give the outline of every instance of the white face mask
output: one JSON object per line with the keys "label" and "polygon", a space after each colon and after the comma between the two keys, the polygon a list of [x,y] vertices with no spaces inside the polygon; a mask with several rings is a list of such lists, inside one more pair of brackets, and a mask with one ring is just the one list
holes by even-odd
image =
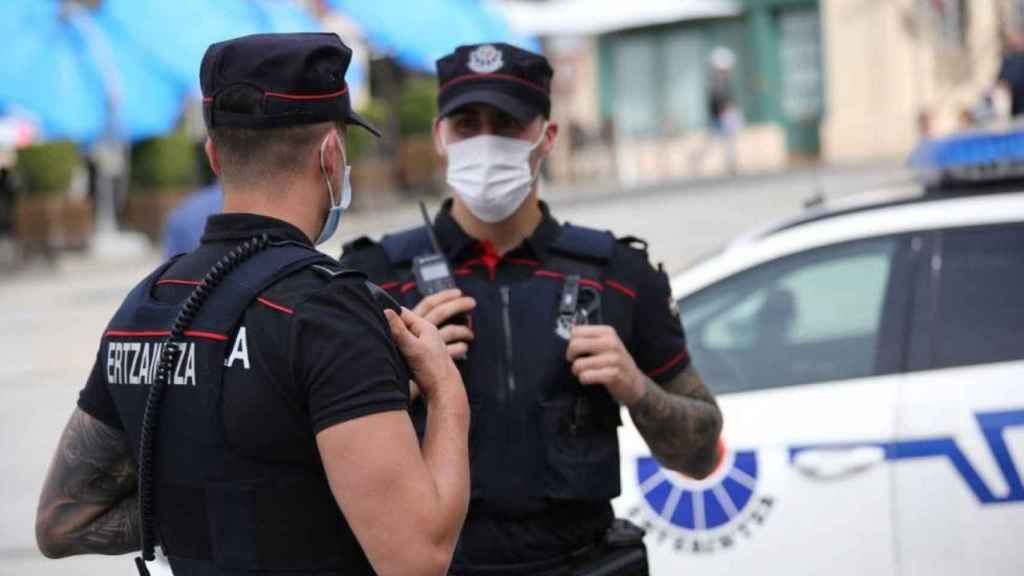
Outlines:
{"label": "white face mask", "polygon": [[519,207],[528,195],[537,176],[531,169],[529,161],[531,152],[543,142],[548,124],[545,120],[539,139],[533,143],[516,138],[487,135],[480,135],[445,146],[447,153],[447,183],[476,217],[487,223],[496,223],[509,218]]}
{"label": "white face mask", "polygon": [[316,246],[331,239],[337,229],[341,219],[342,212],[351,204],[351,188],[350,179],[351,167],[347,163],[344,153],[344,148],[339,136],[334,132],[334,137],[339,148],[342,153],[342,161],[344,167],[339,197],[336,203],[335,198],[335,190],[327,173],[324,160],[325,148],[329,139],[325,138],[320,147],[320,168],[326,184],[330,200],[330,207],[326,216],[324,224],[318,237],[315,242]]}

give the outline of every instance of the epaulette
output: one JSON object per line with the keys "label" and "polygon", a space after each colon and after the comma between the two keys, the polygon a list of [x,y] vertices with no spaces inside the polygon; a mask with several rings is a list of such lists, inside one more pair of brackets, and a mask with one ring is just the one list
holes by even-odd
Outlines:
{"label": "epaulette", "polygon": [[309,268],[328,280],[332,280],[343,277],[359,277],[366,278],[365,274],[357,270],[345,268],[337,264],[330,262],[325,258],[325,262],[318,262],[309,266]]}
{"label": "epaulette", "polygon": [[635,236],[625,236],[617,239],[618,243],[638,251],[644,252],[648,252],[648,242]]}
{"label": "epaulette", "polygon": [[359,251],[375,247],[379,245],[369,237],[365,235],[343,244],[343,253]]}

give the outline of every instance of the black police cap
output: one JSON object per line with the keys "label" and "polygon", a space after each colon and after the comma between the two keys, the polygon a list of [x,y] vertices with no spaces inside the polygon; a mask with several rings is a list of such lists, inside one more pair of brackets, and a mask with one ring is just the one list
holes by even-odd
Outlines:
{"label": "black police cap", "polygon": [[438,99],[439,116],[444,117],[466,104],[480,103],[489,104],[526,123],[539,115],[550,117],[550,88],[553,71],[546,58],[541,55],[504,43],[459,46],[452,54],[445,56],[437,61],[438,80],[440,85]]}
{"label": "black police cap", "polygon": [[258,129],[337,121],[362,126],[379,137],[380,133],[373,125],[352,110],[345,75],[351,60],[352,52],[334,33],[294,33],[290,34],[258,34],[233,39],[211,45],[203,57],[200,72],[204,117],[207,128],[228,127]]}

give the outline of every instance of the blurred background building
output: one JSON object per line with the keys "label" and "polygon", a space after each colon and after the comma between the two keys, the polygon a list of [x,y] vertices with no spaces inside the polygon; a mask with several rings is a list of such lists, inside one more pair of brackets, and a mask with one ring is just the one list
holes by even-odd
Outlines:
{"label": "blurred background building", "polygon": [[434,60],[461,43],[507,41],[546,52],[556,69],[553,114],[564,132],[545,172],[549,192],[611,182],[625,187],[668,180],[782,170],[795,164],[846,164],[901,159],[922,139],[1009,114],[1005,92],[994,90],[1003,54],[1011,50],[1024,21],[1022,0],[374,0],[47,0],[6,2],[0,8],[0,33],[5,39],[5,63],[0,75],[0,236],[18,240],[0,243],[0,260],[13,244],[20,255],[97,247],[100,236],[115,245],[127,243],[124,230],[135,230],[157,244],[169,211],[191,192],[211,183],[200,148],[204,136],[197,84],[199,59],[209,43],[250,32],[317,30],[337,31],[356,52],[349,76],[356,106],[385,129],[386,138],[378,142],[354,131],[349,142],[358,209],[386,206],[412,196],[443,193],[443,167],[429,135],[435,110]]}
{"label": "blurred background building", "polygon": [[795,162],[845,163],[904,158],[924,133],[939,134],[961,127],[965,114],[993,87],[1007,38],[1021,27],[1022,2],[1015,0],[721,0],[614,2],[554,0],[547,2],[508,1],[504,5],[515,28],[543,36],[545,48],[558,64],[556,114],[569,133],[553,171],[557,178],[571,180],[615,176],[627,183],[721,173],[726,167],[725,149],[717,145],[708,97],[713,79],[711,55],[723,47],[735,56],[729,87],[745,121],[735,140],[739,171],[776,170]]}

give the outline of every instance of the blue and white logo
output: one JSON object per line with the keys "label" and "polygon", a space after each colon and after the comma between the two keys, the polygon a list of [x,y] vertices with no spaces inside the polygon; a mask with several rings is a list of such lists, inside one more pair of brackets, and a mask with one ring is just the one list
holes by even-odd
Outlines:
{"label": "blue and white logo", "polygon": [[997,465],[1005,491],[994,490],[974,465],[955,437],[948,436],[890,441],[880,441],[812,444],[789,447],[790,460],[795,461],[799,454],[807,450],[836,448],[843,449],[854,447],[873,447],[883,450],[885,460],[889,462],[946,459],[951,465],[951,471],[957,473],[982,506],[1024,503],[1024,484],[1007,442],[1006,434],[1008,430],[1024,427],[1024,409],[976,413],[974,418],[981,433],[986,447]]}
{"label": "blue and white logo", "polygon": [[648,456],[638,457],[636,463],[636,479],[643,501],[629,509],[630,517],[655,535],[654,540],[671,546],[680,552],[707,553],[734,548],[742,539],[751,537],[755,529],[765,522],[775,503],[775,498],[764,491],[760,478],[763,473],[757,453],[751,449],[732,452],[725,452],[715,472],[703,480],[694,480],[660,467],[654,459]]}

